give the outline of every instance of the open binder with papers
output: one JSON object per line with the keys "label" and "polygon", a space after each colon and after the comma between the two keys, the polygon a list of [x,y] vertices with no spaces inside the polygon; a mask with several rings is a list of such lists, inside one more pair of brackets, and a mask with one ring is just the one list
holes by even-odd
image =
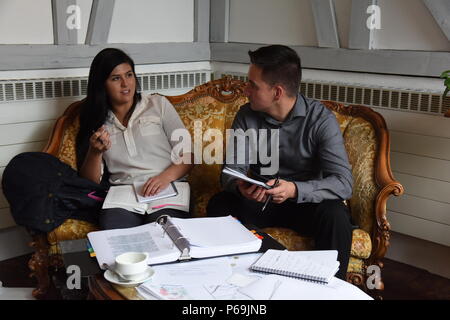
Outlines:
{"label": "open binder with papers", "polygon": [[325,284],[329,283],[339,269],[339,261],[337,261],[337,250],[301,251],[287,251],[268,249],[251,267],[252,270],[262,272],[277,274],[309,281]]}
{"label": "open binder with papers", "polygon": [[174,262],[180,260],[187,260],[193,258],[203,258],[259,251],[262,241],[258,238],[233,217],[193,218],[184,219],[161,216],[157,222],[131,228],[97,231],[88,233],[88,238],[96,254],[97,262],[101,267],[104,262],[113,266],[116,256],[128,251],[147,252],[149,256],[147,261],[148,265]]}

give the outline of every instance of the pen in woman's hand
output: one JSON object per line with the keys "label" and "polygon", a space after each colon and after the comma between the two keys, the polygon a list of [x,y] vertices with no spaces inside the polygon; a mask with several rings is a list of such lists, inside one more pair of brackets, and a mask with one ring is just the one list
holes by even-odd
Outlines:
{"label": "pen in woman's hand", "polygon": [[[101,134],[100,133],[100,137],[99,135],[96,139],[97,140],[102,144],[104,145],[104,141],[100,138]],[[94,134],[97,132],[94,130],[92,130],[92,133]]]}

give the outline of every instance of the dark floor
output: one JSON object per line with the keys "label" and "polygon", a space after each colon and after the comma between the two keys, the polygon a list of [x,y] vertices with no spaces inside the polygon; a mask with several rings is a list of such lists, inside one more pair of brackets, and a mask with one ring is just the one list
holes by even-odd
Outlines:
{"label": "dark floor", "polygon": [[[406,264],[387,259],[384,259],[385,265],[382,271],[382,275],[385,284],[385,288],[382,294],[384,300],[450,300],[450,279],[442,277],[432,274],[425,270],[416,268]],[[4,287],[35,287],[35,279],[29,277],[29,271],[27,265],[30,255],[26,255],[0,262],[0,281],[2,281]],[[61,296],[54,287],[49,298],[54,299],[61,299]]]}

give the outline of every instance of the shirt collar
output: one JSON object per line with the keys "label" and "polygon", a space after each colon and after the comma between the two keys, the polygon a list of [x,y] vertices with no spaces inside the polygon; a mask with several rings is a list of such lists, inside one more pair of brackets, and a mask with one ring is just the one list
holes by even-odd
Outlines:
{"label": "shirt collar", "polygon": [[299,93],[297,97],[296,101],[293,107],[289,113],[285,121],[281,122],[273,118],[267,114],[265,113],[261,113],[263,118],[268,122],[275,125],[279,125],[283,123],[285,123],[297,117],[305,117],[306,115],[306,105],[304,97]]}
{"label": "shirt collar", "polygon": [[[108,113],[106,117],[106,122],[113,124],[115,124],[118,128],[122,130],[126,130],[126,127],[123,126],[111,110],[108,110]],[[133,122],[136,117],[140,114],[146,103],[140,103],[145,99],[147,99],[147,97],[142,96],[141,101],[136,104],[135,109],[129,120],[129,125]]]}

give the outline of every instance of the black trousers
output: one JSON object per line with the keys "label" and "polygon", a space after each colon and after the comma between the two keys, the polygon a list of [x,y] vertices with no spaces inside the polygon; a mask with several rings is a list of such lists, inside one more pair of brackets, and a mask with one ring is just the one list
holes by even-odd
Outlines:
{"label": "black trousers", "polygon": [[133,227],[149,223],[156,221],[161,215],[168,215],[172,217],[183,218],[190,218],[190,213],[175,209],[168,208],[159,210],[153,213],[144,215],[132,212],[125,209],[119,208],[111,208],[109,209],[101,209],[99,217],[99,225],[102,230],[112,229],[125,228]]}
{"label": "black trousers", "polygon": [[337,250],[340,264],[339,270],[336,276],[345,280],[350,254],[353,227],[348,209],[340,200],[326,200],[320,203],[304,203],[298,204],[288,200],[280,204],[270,202],[263,213],[261,211],[263,203],[249,200],[243,197],[225,191],[219,193],[212,197],[207,206],[207,216],[217,216],[232,215],[245,224],[251,224],[261,228],[270,227],[280,227],[289,228],[304,236],[313,237],[315,242],[315,249],[320,250]]}

